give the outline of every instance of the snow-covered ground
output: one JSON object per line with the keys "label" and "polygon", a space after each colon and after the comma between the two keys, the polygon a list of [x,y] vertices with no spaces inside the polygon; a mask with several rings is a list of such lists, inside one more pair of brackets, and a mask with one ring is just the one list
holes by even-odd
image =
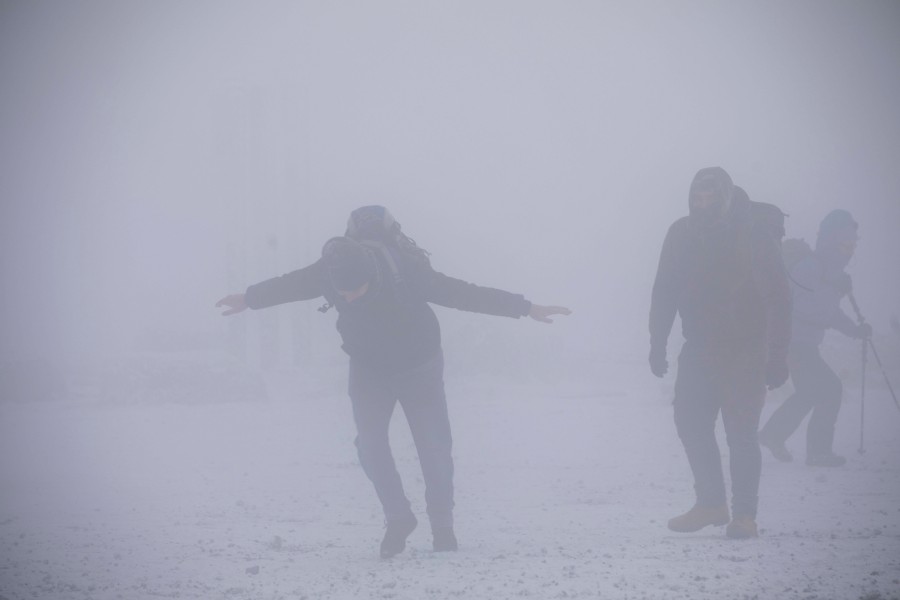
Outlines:
{"label": "snow-covered ground", "polygon": [[[845,469],[813,469],[802,465],[803,431],[789,441],[799,461],[783,465],[765,453],[758,540],[728,541],[721,527],[681,536],[667,531],[666,519],[690,507],[693,499],[689,471],[674,430],[669,402],[672,377],[660,382],[647,374],[643,364],[611,364],[605,385],[522,384],[503,379],[469,379],[448,370],[447,384],[455,444],[459,553],[434,554],[424,513],[422,481],[404,419],[394,419],[393,448],[420,522],[404,553],[386,562],[376,556],[384,525],[374,493],[357,463],[343,371],[337,367],[310,380],[301,372],[270,373],[268,399],[249,402],[102,402],[83,397],[54,403],[0,403],[0,596],[5,600],[42,600],[188,598],[262,599],[427,598],[703,598],[868,599],[900,597],[900,414],[885,390],[873,384],[867,398],[866,454],[858,454],[859,406],[857,390],[848,389],[835,447],[850,458]],[[777,396],[767,403],[765,416],[777,406]]]}

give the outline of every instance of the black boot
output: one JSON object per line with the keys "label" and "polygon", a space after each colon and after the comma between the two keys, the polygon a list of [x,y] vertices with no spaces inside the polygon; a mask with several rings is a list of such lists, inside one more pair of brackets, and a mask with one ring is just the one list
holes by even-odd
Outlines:
{"label": "black boot", "polygon": [[439,527],[433,529],[433,549],[435,552],[454,551],[458,551],[458,544],[452,527]]}
{"label": "black boot", "polygon": [[383,539],[380,546],[380,555],[382,559],[390,558],[402,552],[405,548],[407,538],[417,526],[417,520],[412,514],[407,517],[402,519],[388,521]]}

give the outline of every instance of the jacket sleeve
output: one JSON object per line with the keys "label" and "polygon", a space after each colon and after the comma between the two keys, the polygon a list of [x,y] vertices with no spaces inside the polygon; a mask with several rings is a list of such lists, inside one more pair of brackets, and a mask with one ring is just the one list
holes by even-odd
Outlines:
{"label": "jacket sleeve", "polygon": [[670,227],[665,238],[660,255],[657,271],[652,290],[649,320],[649,327],[651,342],[651,347],[665,349],[677,312],[677,304],[680,278],[678,255],[680,251],[680,240],[683,236],[683,231],[686,221],[678,220]]}
{"label": "jacket sleeve", "polygon": [[831,323],[830,322],[831,327],[850,337],[855,337],[858,335],[859,327],[845,312],[839,308],[834,312]]}
{"label": "jacket sleeve", "polygon": [[493,288],[479,286],[462,280],[451,277],[427,267],[420,270],[418,276],[422,297],[429,302],[455,309],[491,315],[517,318],[528,315],[532,304],[521,295]]}
{"label": "jacket sleeve", "polygon": [[263,281],[247,288],[245,295],[245,300],[248,306],[253,309],[261,309],[289,302],[313,299],[322,296],[325,292],[325,272],[320,260],[311,265],[284,275]]}
{"label": "jacket sleeve", "polygon": [[769,360],[782,360],[786,359],[791,339],[792,300],[789,280],[785,268],[779,244],[771,235],[765,232],[758,232],[756,246],[752,263],[752,273],[756,286],[765,305],[768,349]]}

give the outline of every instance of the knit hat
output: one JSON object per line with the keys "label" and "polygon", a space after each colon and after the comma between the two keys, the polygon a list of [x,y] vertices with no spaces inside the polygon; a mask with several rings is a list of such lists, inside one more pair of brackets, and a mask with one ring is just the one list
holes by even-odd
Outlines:
{"label": "knit hat", "polygon": [[820,224],[816,242],[817,246],[834,244],[839,233],[850,229],[854,230],[858,229],[858,224],[849,212],[843,209],[836,209],[827,214]]}
{"label": "knit hat", "polygon": [[835,209],[826,215],[820,224],[819,231],[819,235],[829,235],[836,231],[848,228],[858,228],[858,224],[853,218],[849,211],[842,209]]}
{"label": "knit hat", "polygon": [[373,258],[369,251],[355,240],[345,237],[336,237],[327,241],[323,247],[322,258],[325,263],[331,282],[335,289],[339,291],[352,291],[358,289],[374,277],[376,268]]}

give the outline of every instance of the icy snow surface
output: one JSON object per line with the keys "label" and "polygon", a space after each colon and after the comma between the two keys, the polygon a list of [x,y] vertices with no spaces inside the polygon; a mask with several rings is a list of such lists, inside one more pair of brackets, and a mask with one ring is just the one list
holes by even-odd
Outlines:
{"label": "icy snow surface", "polygon": [[[859,397],[849,393],[840,418],[836,448],[850,458],[845,469],[809,469],[802,464],[803,430],[788,442],[798,461],[782,465],[765,452],[758,540],[729,541],[720,527],[682,536],[668,532],[665,522],[692,504],[691,480],[670,414],[671,376],[660,383],[645,373],[642,364],[619,368],[620,382],[607,388],[515,383],[504,379],[471,380],[448,372],[447,385],[455,441],[458,553],[436,554],[431,551],[420,472],[404,419],[395,418],[392,436],[395,455],[420,523],[403,554],[385,562],[376,556],[383,525],[376,498],[356,460],[350,409],[340,368],[309,382],[302,372],[269,375],[270,398],[253,402],[100,402],[85,398],[55,403],[0,403],[0,597],[6,600],[145,599],[153,598],[298,599],[710,598],[896,598],[900,590],[900,415],[884,389],[872,389],[867,404],[866,454],[858,454]],[[768,401],[764,418],[777,406],[777,398]]]}

